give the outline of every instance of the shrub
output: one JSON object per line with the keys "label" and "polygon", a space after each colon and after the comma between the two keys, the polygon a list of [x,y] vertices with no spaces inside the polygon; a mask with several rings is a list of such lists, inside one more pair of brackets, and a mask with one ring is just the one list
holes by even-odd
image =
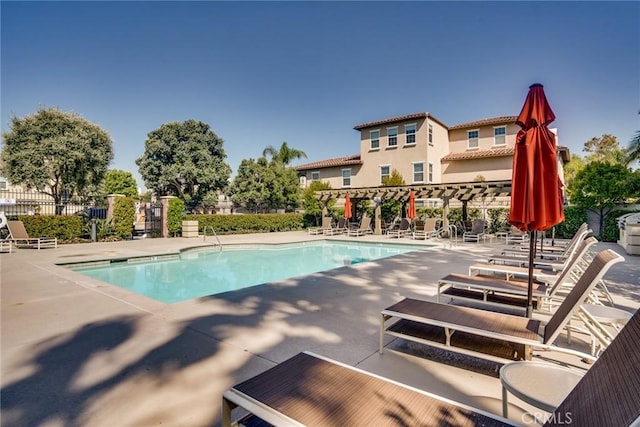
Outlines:
{"label": "shrub", "polygon": [[273,232],[303,230],[303,215],[296,213],[286,213],[284,214],[258,214],[236,215],[187,215],[185,219],[190,220],[198,220],[199,233],[204,233],[204,227],[209,226],[213,227],[217,234]]}
{"label": "shrub", "polygon": [[640,211],[626,210],[613,210],[606,216],[602,240],[608,242],[617,242],[620,236],[620,232],[617,223],[617,218],[625,214],[637,212],[640,212]]}
{"label": "shrub", "polygon": [[82,235],[83,225],[83,218],[79,216],[43,215],[22,215],[17,218],[24,223],[27,233],[32,237],[55,237],[64,242],[69,242],[76,241]]}
{"label": "shrub", "polygon": [[564,206],[565,221],[555,226],[555,238],[568,239],[574,236],[581,224],[587,222],[588,218],[587,212],[585,208],[574,206]]}
{"label": "shrub", "polygon": [[181,232],[182,226],[182,222],[184,214],[186,207],[185,203],[181,199],[173,198],[169,200],[168,206],[167,221],[168,231],[175,236],[177,233]]}
{"label": "shrub", "polygon": [[112,222],[112,226],[114,235],[119,238],[129,238],[132,234],[135,217],[135,200],[128,197],[119,197],[115,199],[114,204]]}

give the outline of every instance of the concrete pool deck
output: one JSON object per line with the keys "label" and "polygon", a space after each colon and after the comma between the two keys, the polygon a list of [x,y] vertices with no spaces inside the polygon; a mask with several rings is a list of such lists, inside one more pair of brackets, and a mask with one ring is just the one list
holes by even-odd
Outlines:
{"label": "concrete pool deck", "polygon": [[[496,414],[501,414],[501,388],[494,366],[433,355],[423,347],[388,338],[384,355],[378,354],[380,311],[405,296],[433,298],[438,278],[452,272],[468,273],[468,265],[496,252],[504,244],[497,240],[481,244],[443,241],[425,250],[218,295],[167,305],[81,275],[57,264],[112,258],[170,254],[187,247],[210,245],[210,240],[173,238],[63,245],[55,249],[38,250],[22,249],[0,255],[1,305],[1,426],[208,426],[220,424],[221,393],[235,384],[285,360],[304,349]],[[594,249],[612,248],[627,260],[612,267],[605,278],[619,308],[632,311],[640,307],[640,257],[627,255],[619,245],[600,243]],[[223,244],[274,243],[323,239],[303,232],[219,236]],[[510,418],[516,422],[531,421],[521,411],[534,409],[510,396]],[[578,358],[547,352],[536,352],[536,358],[562,360],[581,366]],[[421,243],[408,239],[391,240],[368,236],[349,240],[394,243]],[[573,346],[588,349],[587,344],[574,334]],[[558,345],[566,345],[566,337],[560,336]]]}

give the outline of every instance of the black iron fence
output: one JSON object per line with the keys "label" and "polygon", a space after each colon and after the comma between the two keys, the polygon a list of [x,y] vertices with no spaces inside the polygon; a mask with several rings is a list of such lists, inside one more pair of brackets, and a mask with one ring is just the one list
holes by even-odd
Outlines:
{"label": "black iron fence", "polygon": [[65,199],[60,203],[56,203],[52,196],[34,191],[0,190],[0,211],[4,211],[6,216],[29,215],[83,215],[93,218],[106,219],[107,210],[106,197],[102,196],[76,197]]}

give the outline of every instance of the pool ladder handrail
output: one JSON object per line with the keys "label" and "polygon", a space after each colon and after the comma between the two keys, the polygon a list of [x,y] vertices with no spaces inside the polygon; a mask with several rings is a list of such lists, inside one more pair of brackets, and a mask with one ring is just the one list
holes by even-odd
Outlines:
{"label": "pool ladder handrail", "polygon": [[210,229],[212,233],[211,235],[215,238],[220,249],[221,251],[222,249],[222,245],[217,235],[213,226],[209,225],[205,225],[203,228],[203,240],[207,241],[206,240],[207,235],[206,233],[207,229]]}

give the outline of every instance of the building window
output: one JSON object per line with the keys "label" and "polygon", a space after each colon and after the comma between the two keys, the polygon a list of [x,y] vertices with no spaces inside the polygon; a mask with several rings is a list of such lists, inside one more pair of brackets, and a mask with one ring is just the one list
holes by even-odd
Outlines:
{"label": "building window", "polygon": [[479,131],[477,130],[470,130],[472,131],[468,131],[468,149],[475,149],[479,148],[479,140],[478,142],[479,135]]}
{"label": "building window", "polygon": [[380,131],[378,130],[374,130],[370,131],[370,149],[375,150],[375,149],[379,149],[380,145],[380,140],[379,142],[380,135]]}
{"label": "building window", "polygon": [[385,179],[391,178],[390,177],[390,166],[386,165],[380,167],[380,183],[383,184],[385,183]]}
{"label": "building window", "polygon": [[342,169],[342,187],[350,187],[351,185],[351,169]]}
{"label": "building window", "polygon": [[424,182],[424,163],[414,163],[413,166],[413,182],[415,183],[419,183]]}
{"label": "building window", "polygon": [[397,127],[393,127],[391,128],[387,128],[387,132],[388,144],[389,147],[396,147],[397,145],[397,139],[398,129]]}
{"label": "building window", "polygon": [[434,182],[433,177],[433,165],[432,163],[428,163],[428,183],[432,183]]}
{"label": "building window", "polygon": [[405,125],[405,135],[406,139],[405,144],[408,145],[412,145],[416,143],[416,127],[415,123],[410,125]]}
{"label": "building window", "polygon": [[505,125],[500,127],[495,127],[494,130],[494,145],[497,146],[502,146],[506,145],[506,129]]}
{"label": "building window", "polygon": [[428,143],[431,145],[433,145],[433,127],[430,123],[428,126]]}
{"label": "building window", "polygon": [[299,182],[301,187],[306,187],[306,176],[302,175],[299,178]]}
{"label": "building window", "polygon": [[320,172],[318,171],[314,171],[316,172],[311,172],[311,180],[314,181],[319,181],[320,179]]}

